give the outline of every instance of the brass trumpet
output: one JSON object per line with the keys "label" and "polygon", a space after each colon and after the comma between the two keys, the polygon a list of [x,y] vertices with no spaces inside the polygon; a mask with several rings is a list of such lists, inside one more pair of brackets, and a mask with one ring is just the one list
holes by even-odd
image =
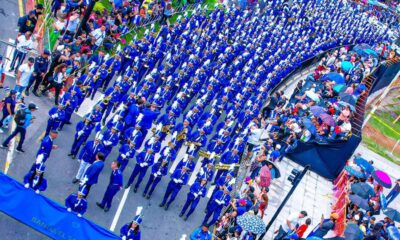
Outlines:
{"label": "brass trumpet", "polygon": [[186,128],[182,130],[182,131],[178,133],[176,139],[177,141],[186,140],[187,135],[186,133],[187,129]]}
{"label": "brass trumpet", "polygon": [[[215,167],[215,169],[220,170],[230,170],[232,166],[230,165],[232,164],[225,164],[219,165],[221,164],[216,164]],[[240,167],[240,164],[235,164],[234,167]]]}
{"label": "brass trumpet", "polygon": [[[199,156],[209,159],[211,154],[208,154],[207,151],[206,151],[202,149],[202,150],[199,151]],[[216,154],[214,158],[216,159],[220,159],[220,155],[218,155]]]}
{"label": "brass trumpet", "polygon": [[111,95],[107,96],[102,100],[102,101],[104,105],[108,105],[111,98]]}
{"label": "brass trumpet", "polygon": [[98,76],[100,75],[95,75],[93,78],[95,83],[98,79],[100,77]]}

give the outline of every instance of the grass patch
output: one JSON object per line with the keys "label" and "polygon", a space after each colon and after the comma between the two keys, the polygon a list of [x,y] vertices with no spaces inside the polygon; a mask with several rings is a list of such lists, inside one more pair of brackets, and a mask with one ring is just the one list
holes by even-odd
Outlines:
{"label": "grass patch", "polygon": [[383,134],[388,137],[396,141],[400,138],[400,122],[393,124],[394,118],[387,112],[382,112],[378,114],[380,115],[374,115],[370,118],[369,123],[372,127],[378,130]]}
{"label": "grass patch", "polygon": [[376,143],[373,139],[366,136],[363,136],[363,140],[362,141],[367,147],[367,148],[376,153],[387,159],[392,162],[398,165],[400,165],[400,155],[393,153],[393,157],[387,150]]}

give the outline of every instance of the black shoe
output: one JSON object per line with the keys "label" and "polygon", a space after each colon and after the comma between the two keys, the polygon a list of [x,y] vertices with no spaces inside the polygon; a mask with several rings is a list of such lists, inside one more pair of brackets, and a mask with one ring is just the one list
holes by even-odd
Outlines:
{"label": "black shoe", "polygon": [[96,204],[99,208],[104,209],[104,207],[100,204],[102,203],[96,202]]}
{"label": "black shoe", "polygon": [[69,125],[73,124],[69,121],[64,123],[67,125]]}
{"label": "black shoe", "polygon": [[41,97],[40,96],[36,91],[33,91],[33,95],[37,97]]}
{"label": "black shoe", "polygon": [[76,155],[72,155],[72,159],[76,159]]}
{"label": "black shoe", "polygon": [[214,182],[210,184],[212,185],[210,186],[213,186],[217,184]]}
{"label": "black shoe", "polygon": [[169,206],[169,204],[166,204],[164,208],[166,212],[168,210]]}
{"label": "black shoe", "polygon": [[160,206],[158,207],[164,207],[164,204],[162,203],[158,205]]}
{"label": "black shoe", "polygon": [[9,147],[6,145],[0,144],[0,148],[7,149]]}
{"label": "black shoe", "polygon": [[137,192],[137,188],[135,187],[133,191],[134,191],[135,194]]}
{"label": "black shoe", "polygon": [[125,189],[127,189],[131,186],[127,184],[125,187]]}
{"label": "black shoe", "polygon": [[79,179],[75,179],[77,178],[73,179],[72,183],[75,184],[79,182]]}
{"label": "black shoe", "polygon": [[181,213],[180,212],[179,217],[182,217],[183,215],[183,213]]}
{"label": "black shoe", "polygon": [[186,216],[182,219],[185,221],[187,221],[188,217],[189,216]]}
{"label": "black shoe", "polygon": [[151,195],[147,195],[146,198],[146,199],[150,199]]}
{"label": "black shoe", "polygon": [[21,148],[16,148],[16,152],[22,153],[26,152]]}
{"label": "black shoe", "polygon": [[104,210],[104,212],[108,212],[109,210],[109,208],[105,207]]}
{"label": "black shoe", "polygon": [[68,156],[73,156],[73,154],[71,153],[69,153]]}

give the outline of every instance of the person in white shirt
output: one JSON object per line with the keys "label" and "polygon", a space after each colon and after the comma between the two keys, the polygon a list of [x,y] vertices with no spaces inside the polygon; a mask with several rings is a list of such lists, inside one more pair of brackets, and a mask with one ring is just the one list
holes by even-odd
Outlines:
{"label": "person in white shirt", "polygon": [[17,39],[16,47],[14,53],[10,66],[10,72],[14,71],[14,69],[18,69],[21,64],[24,60],[27,53],[30,50],[34,47],[33,44],[33,40],[32,42],[31,35],[32,35],[30,31],[28,31],[23,35],[19,36]]}
{"label": "person in white shirt", "polygon": [[94,51],[98,48],[100,47],[103,42],[105,37],[106,37],[106,28],[105,26],[101,26],[101,27],[94,30],[90,33],[91,36],[96,39],[95,41],[95,45],[94,45],[92,50]]}
{"label": "person in white shirt", "polygon": [[305,211],[301,211],[300,213],[296,212],[289,215],[284,224],[282,224],[279,228],[278,233],[275,237],[274,240],[282,240],[286,238],[288,234],[289,234],[295,231],[296,229],[296,225],[298,225],[299,224],[301,219],[307,216],[307,212]]}
{"label": "person in white shirt", "polygon": [[33,72],[34,68],[34,58],[30,57],[27,62],[23,64],[19,67],[18,72],[16,76],[16,83],[15,90],[17,93],[17,100],[20,100],[23,92],[29,84],[30,78]]}

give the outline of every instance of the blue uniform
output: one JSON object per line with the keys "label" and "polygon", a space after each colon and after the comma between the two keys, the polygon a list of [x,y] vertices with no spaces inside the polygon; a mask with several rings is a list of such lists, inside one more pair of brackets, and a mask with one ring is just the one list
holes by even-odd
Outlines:
{"label": "blue uniform", "polygon": [[176,169],[182,169],[184,167],[188,168],[187,172],[190,174],[192,172],[193,172],[196,165],[196,163],[192,160],[194,159],[188,160],[190,159],[182,159],[178,164],[176,167]]}
{"label": "blue uniform", "polygon": [[65,118],[65,111],[62,109],[57,108],[59,107],[54,107],[50,109],[48,113],[49,117],[46,129],[45,135],[47,136],[50,132],[52,130],[57,130],[61,125]]}
{"label": "blue uniform", "polygon": [[141,234],[140,230],[136,232],[132,229],[131,228],[131,223],[127,224],[125,224],[120,230],[120,237],[126,237],[126,240],[140,240],[141,238]]}
{"label": "blue uniform", "polygon": [[117,145],[118,145],[119,139],[119,134],[118,132],[112,133],[112,130],[110,129],[105,132],[103,136],[102,142],[104,146],[104,150],[103,151],[105,159],[108,156],[112,150],[113,147]]}
{"label": "blue uniform", "polygon": [[106,208],[111,208],[112,199],[121,188],[122,188],[123,184],[123,177],[122,172],[118,169],[116,169],[112,171],[110,177],[109,185],[108,185],[102,201],[101,203],[101,207]]}
{"label": "blue uniform", "polygon": [[98,178],[101,172],[104,167],[104,162],[99,160],[93,162],[93,164],[89,166],[85,172],[84,176],[84,180],[82,186],[86,186],[87,190],[88,188],[88,194],[92,185],[97,183],[98,182]]}
{"label": "blue uniform", "polygon": [[[229,194],[225,194],[223,190],[218,190],[215,194],[213,194],[211,201],[210,199],[210,203],[207,207],[207,213],[203,221],[203,224],[208,224],[208,226],[210,226],[214,224],[218,219],[221,212],[224,206],[228,206],[231,198]],[[208,219],[213,215],[213,217],[211,221],[207,223]]]}
{"label": "blue uniform", "polygon": [[143,140],[143,135],[141,131],[136,129],[134,128],[136,127],[132,127],[125,130],[123,138],[125,139],[123,140],[128,140],[135,143],[135,147],[136,149],[140,148],[141,145]]}
{"label": "blue uniform", "polygon": [[84,120],[79,122],[78,123],[76,126],[76,132],[74,137],[74,141],[71,148],[70,154],[74,156],[76,156],[81,146],[86,142],[92,131],[94,127],[94,124],[90,123],[87,124],[86,125]]}
{"label": "blue uniform", "polygon": [[77,195],[73,193],[67,197],[65,201],[65,205],[67,208],[71,208],[72,211],[82,215],[86,212],[87,208],[87,200],[84,198],[78,198],[78,196]]}
{"label": "blue uniform", "polygon": [[136,156],[136,160],[137,162],[130,177],[128,181],[127,186],[130,186],[133,182],[138,175],[138,179],[136,185],[135,184],[135,189],[137,189],[142,181],[146,173],[148,168],[153,165],[154,161],[154,155],[150,154],[145,151],[143,151]]}
{"label": "blue uniform", "polygon": [[24,184],[29,184],[29,187],[36,191],[37,190],[41,191],[45,191],[47,187],[47,180],[42,176],[44,175],[36,175],[36,173],[35,171],[31,171],[25,175],[24,178]]}
{"label": "blue uniform", "polygon": [[49,157],[52,150],[53,144],[53,139],[48,135],[42,139],[41,144],[36,156],[37,158],[41,158],[40,154],[41,156],[42,154],[42,162],[46,162],[46,161]]}
{"label": "blue uniform", "polygon": [[[152,169],[151,174],[144,190],[143,195],[146,195],[148,191],[148,197],[150,197],[158,183],[160,182],[162,177],[167,175],[168,171],[168,163],[167,163],[164,165],[162,165],[162,161],[160,161],[158,162],[152,166]],[[150,192],[149,190],[150,187]]]}
{"label": "blue uniform", "polygon": [[86,143],[82,149],[79,156],[79,159],[91,164],[96,160],[96,157],[97,153],[102,152],[103,152],[104,148],[103,144],[99,142],[98,144],[94,143],[96,142],[92,140],[87,142]]}
{"label": "blue uniform", "polygon": [[[236,164],[238,163],[240,159],[238,154],[233,154],[232,151],[226,151],[221,157],[219,163],[222,164],[228,164],[226,165]],[[215,181],[221,177],[221,175],[226,176],[228,170],[223,170],[219,169],[216,174],[215,179]]]}
{"label": "blue uniform", "polygon": [[186,185],[189,179],[189,174],[181,169],[176,169],[172,175],[171,174],[171,179],[167,187],[161,206],[164,206],[166,203],[166,207],[167,207],[173,202],[183,185]]}
{"label": "blue uniform", "polygon": [[128,163],[130,159],[134,157],[136,150],[134,145],[132,148],[130,144],[123,144],[119,149],[119,155],[117,159],[117,161],[121,164],[120,169],[121,172],[123,172]]}
{"label": "blue uniform", "polygon": [[207,180],[209,183],[212,179],[214,175],[214,172],[211,166],[210,169],[208,166],[204,166],[204,168],[203,166],[197,174],[196,177],[196,181],[201,181],[201,179],[207,179]]}
{"label": "blue uniform", "polygon": [[[147,149],[151,149],[153,152],[153,154],[161,152],[160,151],[161,147],[161,143],[162,142],[158,141],[153,140],[153,142],[151,137],[150,139],[145,142],[144,148]],[[152,143],[150,142],[151,140],[152,142]]]}
{"label": "blue uniform", "polygon": [[189,217],[194,211],[196,207],[199,202],[201,197],[205,197],[207,192],[207,189],[205,185],[203,186],[198,182],[196,182],[191,186],[190,191],[187,196],[187,199],[180,214],[180,215],[184,215],[184,214],[189,206],[190,206],[190,208],[186,216],[187,217]]}
{"label": "blue uniform", "polygon": [[[201,134],[199,130],[197,129],[188,136],[189,147],[187,149],[187,153],[191,155],[196,156],[199,150],[205,146],[207,142],[207,137],[205,134]],[[190,143],[193,143],[194,150],[191,150],[190,147]]]}
{"label": "blue uniform", "polygon": [[159,161],[164,160],[168,162],[169,163],[174,161],[176,157],[176,152],[174,148],[171,149],[169,146],[166,146],[161,150],[160,155]]}

